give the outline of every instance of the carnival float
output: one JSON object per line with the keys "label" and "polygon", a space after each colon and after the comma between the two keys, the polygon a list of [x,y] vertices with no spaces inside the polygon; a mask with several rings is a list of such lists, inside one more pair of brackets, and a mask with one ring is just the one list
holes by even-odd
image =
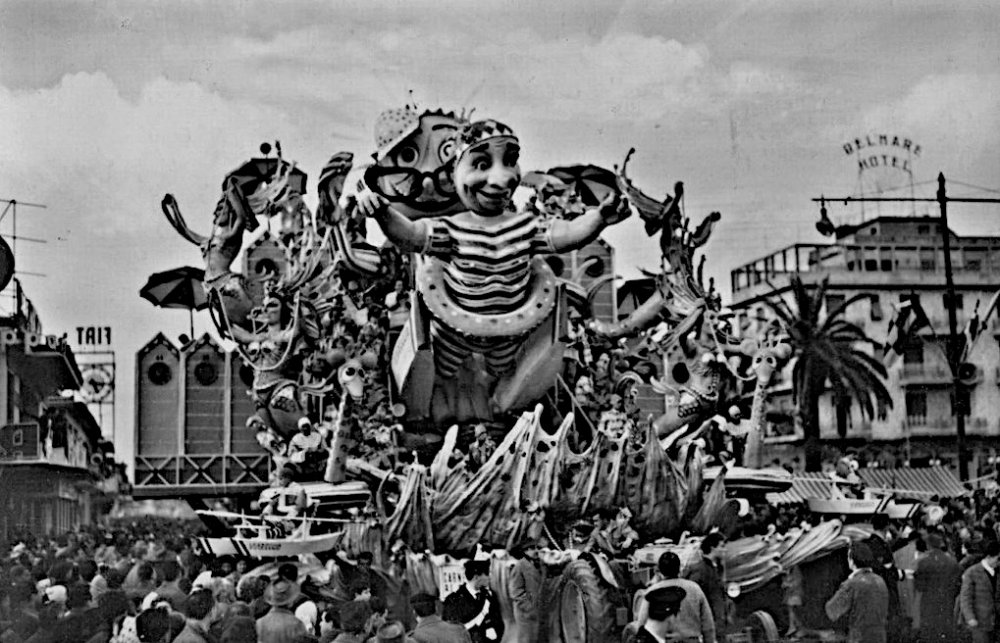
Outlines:
{"label": "carnival float", "polygon": [[[272,461],[273,481],[252,512],[210,512],[226,529],[201,543],[209,553],[314,559],[370,551],[388,585],[445,594],[464,580],[455,576],[464,558],[488,558],[510,638],[516,630],[505,580],[513,563],[504,553],[520,542],[540,543],[547,571],[540,634],[549,641],[612,641],[630,617],[630,596],[667,549],[696,557],[701,534],[732,527],[745,503],[735,496],[788,489],[790,474],[761,466],[767,384],[792,355],[782,327],[726,310],[698,255],[722,216],[714,211],[695,225],[685,210],[681,182],[662,200],[647,195],[627,175],[633,150],[612,170],[587,166],[604,188],[584,195],[561,169],[520,173],[518,137],[497,120],[471,120],[458,113],[409,107],[386,111],[377,120],[372,161],[356,166],[352,153],[335,153],[319,174],[316,210],[307,207],[296,167],[281,152],[251,161],[254,171],[226,175],[207,235],[196,233],[202,215],[187,220],[174,196],[163,197],[162,208],[172,227],[201,251],[212,320],[220,337],[231,342],[253,374],[250,390],[257,410],[244,422]],[[624,319],[599,319],[592,309],[593,292],[614,275],[596,280],[551,258],[580,249],[633,213],[662,252],[653,294]],[[726,568],[732,596],[760,588],[792,567],[840,548],[861,532],[834,520],[770,540],[758,538],[728,543]],[[629,403],[640,384],[664,396],[663,413],[642,418]],[[245,274],[233,268],[238,255],[262,244],[271,248],[267,267]],[[374,246],[367,233],[377,225],[388,241]],[[756,613],[760,632],[773,631],[769,615]]]}

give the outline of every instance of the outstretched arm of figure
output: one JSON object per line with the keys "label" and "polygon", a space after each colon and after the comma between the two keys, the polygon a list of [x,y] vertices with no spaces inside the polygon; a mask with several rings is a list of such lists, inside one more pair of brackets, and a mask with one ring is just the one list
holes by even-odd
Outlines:
{"label": "outstretched arm of figure", "polygon": [[366,217],[374,218],[388,239],[403,251],[412,252],[421,252],[426,248],[428,232],[426,224],[419,220],[413,222],[391,207],[386,199],[366,188],[362,193],[357,196],[357,206],[360,212]]}
{"label": "outstretched arm of figure", "polygon": [[234,324],[230,324],[228,329],[234,340],[240,344],[247,344],[258,338],[254,334]]}
{"label": "outstretched arm of figure", "polygon": [[557,252],[564,252],[574,250],[584,246],[595,239],[605,227],[624,220],[632,214],[627,200],[614,193],[604,199],[599,207],[589,209],[582,215],[570,221],[556,219],[552,223],[550,232],[553,249]]}

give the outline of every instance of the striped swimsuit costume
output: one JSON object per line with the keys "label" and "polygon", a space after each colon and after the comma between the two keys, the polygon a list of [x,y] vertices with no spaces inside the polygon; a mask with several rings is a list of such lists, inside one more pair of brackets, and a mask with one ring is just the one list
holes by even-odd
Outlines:
{"label": "striped swimsuit costume", "polygon": [[[533,212],[522,212],[483,220],[483,224],[469,221],[461,214],[430,221],[425,253],[443,260],[445,286],[454,302],[467,312],[484,315],[509,313],[521,306],[528,297],[531,277],[530,263],[533,255],[553,253],[548,225],[539,222]],[[436,370],[443,377],[452,378],[464,360],[472,353],[482,353],[490,375],[499,376],[513,368],[523,337],[497,338],[479,338],[464,336],[435,320],[431,325],[431,336]]]}

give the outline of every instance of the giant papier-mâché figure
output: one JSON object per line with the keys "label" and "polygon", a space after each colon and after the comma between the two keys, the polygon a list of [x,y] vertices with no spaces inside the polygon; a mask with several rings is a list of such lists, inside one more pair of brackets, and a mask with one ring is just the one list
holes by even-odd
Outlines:
{"label": "giant papier-m\u00e2ch\u00e9 figure", "polygon": [[455,153],[450,181],[436,174],[435,183],[453,189],[465,210],[447,216],[412,220],[393,207],[391,200],[370,189],[357,196],[360,213],[374,218],[388,238],[401,248],[422,255],[417,288],[432,317],[430,330],[436,376],[451,381],[468,358],[475,354],[483,356],[486,370],[493,378],[502,378],[511,372],[527,336],[550,314],[555,302],[554,278],[540,256],[577,249],[593,240],[606,226],[628,217],[628,205],[616,195],[576,219],[540,221],[533,210],[516,211],[511,201],[520,179],[520,141],[509,127],[492,119],[466,124],[454,137]]}

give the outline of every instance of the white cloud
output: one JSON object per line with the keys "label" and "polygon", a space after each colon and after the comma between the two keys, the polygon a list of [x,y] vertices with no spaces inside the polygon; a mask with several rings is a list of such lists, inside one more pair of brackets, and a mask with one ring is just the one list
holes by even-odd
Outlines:
{"label": "white cloud", "polygon": [[17,93],[0,88],[0,139],[7,142],[0,158],[0,168],[8,182],[38,199],[45,198],[52,209],[72,212],[77,221],[109,235],[148,230],[157,217],[159,199],[166,191],[179,191],[181,201],[197,196],[195,203],[210,210],[224,172],[254,151],[256,141],[296,132],[287,116],[276,110],[244,101],[225,99],[193,83],[178,83],[157,79],[146,85],[135,102],[123,98],[113,82],[104,73],[66,75],[58,85],[49,89]]}
{"label": "white cloud", "polygon": [[[925,172],[936,174],[939,170],[955,174],[955,178],[983,176],[989,186],[996,182],[996,176],[991,173],[996,168],[997,148],[1000,143],[1000,74],[981,74],[959,73],[927,76],[914,85],[905,95],[872,108],[864,114],[862,121],[867,129],[881,131],[888,127],[897,128],[899,135],[909,135],[922,146],[921,166],[925,166]],[[990,161],[988,167],[980,167],[986,159]]]}

